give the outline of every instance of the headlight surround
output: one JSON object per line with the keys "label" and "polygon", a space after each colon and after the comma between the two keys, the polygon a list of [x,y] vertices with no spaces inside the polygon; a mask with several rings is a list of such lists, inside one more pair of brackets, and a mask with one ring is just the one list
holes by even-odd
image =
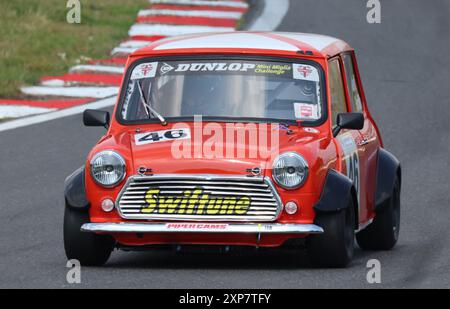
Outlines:
{"label": "headlight surround", "polygon": [[282,187],[289,190],[297,189],[303,185],[307,178],[309,169],[306,160],[302,156],[297,153],[293,152],[287,152],[277,157],[273,164],[273,168],[272,172],[275,182]]}
{"label": "headlight surround", "polygon": [[113,187],[122,181],[125,177],[126,172],[126,168],[125,161],[121,155],[116,152],[112,151],[102,151],[95,155],[90,162],[90,172],[92,177],[96,183],[104,187]]}

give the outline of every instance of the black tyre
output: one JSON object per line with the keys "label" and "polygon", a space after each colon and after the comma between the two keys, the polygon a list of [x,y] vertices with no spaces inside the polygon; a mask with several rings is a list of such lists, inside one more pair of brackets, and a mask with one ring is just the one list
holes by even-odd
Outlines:
{"label": "black tyre", "polygon": [[115,243],[112,237],[103,235],[99,235],[91,233],[85,233],[80,231],[81,226],[85,223],[89,223],[89,217],[88,213],[75,210],[66,207],[64,217],[64,244],[66,255],[68,260],[77,259],[81,265],[88,266],[101,266],[105,264],[109,258]]}
{"label": "black tyre", "polygon": [[396,179],[392,194],[380,212],[376,214],[376,217],[371,225],[356,235],[357,242],[361,249],[366,250],[390,250],[395,246],[399,238],[400,226],[400,216],[401,212],[400,208],[400,183],[398,179]]}
{"label": "black tyre", "polygon": [[338,212],[328,213],[320,213],[316,215],[315,223],[324,229],[324,233],[319,235],[313,235],[308,237],[307,242],[307,248],[309,257],[312,264],[317,267],[338,268],[344,268],[351,262],[354,253],[355,221],[355,208],[351,200],[347,208]]}

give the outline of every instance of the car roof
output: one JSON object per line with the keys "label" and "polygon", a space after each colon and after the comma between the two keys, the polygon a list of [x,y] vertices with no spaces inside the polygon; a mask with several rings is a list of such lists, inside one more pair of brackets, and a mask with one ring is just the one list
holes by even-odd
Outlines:
{"label": "car roof", "polygon": [[141,56],[146,55],[176,53],[174,54],[189,53],[210,52],[218,50],[239,53],[249,53],[256,51],[276,52],[280,54],[303,54],[311,56],[330,58],[342,52],[353,50],[345,41],[332,37],[323,35],[304,33],[272,32],[249,32],[237,31],[235,32],[206,33],[177,36],[168,38],[154,42],[150,45],[134,52],[132,56]]}

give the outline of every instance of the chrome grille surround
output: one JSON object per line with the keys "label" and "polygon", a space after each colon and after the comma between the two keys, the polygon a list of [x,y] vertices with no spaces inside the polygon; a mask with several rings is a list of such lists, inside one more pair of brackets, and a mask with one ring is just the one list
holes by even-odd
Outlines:
{"label": "chrome grille surround", "polygon": [[[116,208],[122,218],[133,220],[193,221],[230,222],[236,221],[243,222],[274,222],[279,216],[283,208],[283,203],[277,191],[269,177],[230,176],[224,175],[179,175],[167,174],[165,175],[143,176],[137,175],[129,177],[126,183],[120,192],[116,202]],[[246,215],[214,215],[176,214],[149,214],[141,213],[142,207],[146,205],[145,198],[146,192],[152,188],[156,188],[161,189],[161,194],[171,194],[171,196],[178,194],[183,194],[183,190],[189,190],[200,188],[212,198],[247,196],[251,198],[251,204]]]}

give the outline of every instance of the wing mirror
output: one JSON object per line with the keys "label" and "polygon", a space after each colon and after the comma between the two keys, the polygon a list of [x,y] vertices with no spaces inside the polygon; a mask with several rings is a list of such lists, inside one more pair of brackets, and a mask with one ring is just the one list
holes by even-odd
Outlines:
{"label": "wing mirror", "polygon": [[83,122],[85,126],[102,126],[106,128],[107,129],[109,128],[110,120],[110,116],[109,112],[97,110],[88,109],[84,111],[83,116]]}
{"label": "wing mirror", "polygon": [[333,133],[334,137],[336,137],[342,129],[359,130],[363,129],[364,125],[364,117],[363,113],[341,113],[337,115],[337,126],[333,129]]}

